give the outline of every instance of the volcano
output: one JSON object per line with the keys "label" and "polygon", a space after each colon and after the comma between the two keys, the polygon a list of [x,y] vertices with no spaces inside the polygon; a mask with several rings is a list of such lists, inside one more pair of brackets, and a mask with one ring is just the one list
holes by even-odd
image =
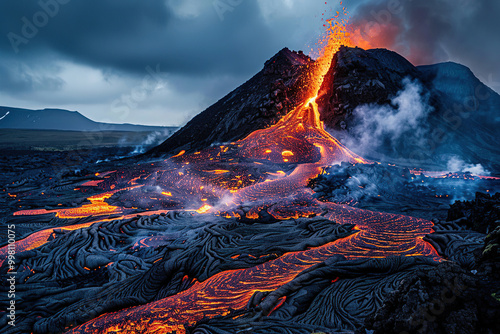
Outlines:
{"label": "volcano", "polygon": [[[10,237],[0,250],[2,256],[2,289],[17,294],[14,303],[2,299],[2,332],[66,333],[351,333],[450,332],[458,327],[473,332],[493,333],[500,318],[500,289],[498,245],[499,195],[489,195],[500,187],[499,177],[457,171],[423,170],[440,152],[453,153],[495,167],[498,161],[485,136],[496,136],[478,126],[492,118],[496,95],[488,90],[493,100],[479,103],[467,126],[471,133],[459,140],[460,127],[449,131],[455,147],[444,141],[423,160],[426,164],[409,167],[375,160],[379,157],[408,162],[407,151],[418,148],[418,137],[403,143],[383,142],[379,156],[364,156],[345,145],[331,133],[351,135],[357,130],[361,105],[376,107],[394,103],[406,81],[420,86],[418,93],[433,111],[420,120],[432,128],[442,123],[443,105],[467,96],[478,82],[465,69],[448,64],[417,68],[395,53],[383,49],[366,50],[346,47],[345,25],[331,23],[323,53],[315,61],[302,53],[283,49],[270,59],[257,75],[191,120],[164,143],[136,159],[85,165],[85,172],[57,173],[46,169],[30,170],[5,186],[7,211],[2,226]],[[469,196],[472,190],[480,192],[474,201],[456,205],[441,218],[452,197]],[[463,84],[447,85],[448,79],[468,73]]]}
{"label": "volcano", "polygon": [[[498,170],[500,152],[495,144],[500,141],[498,111],[500,107],[500,96],[484,84],[465,66],[451,62],[425,66],[414,66],[403,57],[395,52],[384,49],[367,50],[343,46],[335,54],[318,94],[317,102],[319,107],[320,119],[331,132],[341,138],[348,137],[357,124],[357,107],[364,105],[390,105],[392,100],[404,87],[405,78],[417,81],[421,86],[420,96],[427,96],[429,106],[432,110],[419,125],[430,129],[424,142],[410,132],[395,142],[388,142],[367,153],[370,157],[401,162],[413,159],[412,152],[419,151],[418,160],[421,165],[434,163],[441,160],[441,168],[446,166],[446,159],[440,159],[452,155],[461,156],[464,160],[483,164],[493,170]],[[149,152],[154,156],[169,156],[182,150],[193,152],[217,144],[231,142],[244,138],[253,131],[271,126],[301,103],[305,98],[304,89],[315,61],[301,53],[285,48],[266,62],[263,69],[247,82],[195,117],[174,135]]]}

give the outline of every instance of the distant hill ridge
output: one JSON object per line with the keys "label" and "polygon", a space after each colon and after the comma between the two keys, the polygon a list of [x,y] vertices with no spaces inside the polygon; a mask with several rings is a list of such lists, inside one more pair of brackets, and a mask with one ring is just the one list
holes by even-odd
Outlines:
{"label": "distant hill ridge", "polygon": [[176,131],[178,127],[153,126],[126,124],[118,124],[97,122],[93,121],[76,111],[71,111],[60,109],[53,109],[33,110],[0,106],[0,129],[19,129],[42,130],[84,131],[129,131],[133,132],[156,131],[160,131],[172,133]]}

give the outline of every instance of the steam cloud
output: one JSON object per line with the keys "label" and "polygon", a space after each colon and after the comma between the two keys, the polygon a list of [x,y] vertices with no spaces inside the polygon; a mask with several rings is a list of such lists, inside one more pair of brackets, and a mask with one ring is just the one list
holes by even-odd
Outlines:
{"label": "steam cloud", "polygon": [[118,146],[128,148],[133,146],[133,150],[129,153],[124,156],[119,156],[115,158],[122,158],[126,156],[131,156],[144,153],[149,149],[155,146],[160,144],[169,137],[173,133],[169,130],[164,130],[162,131],[157,131],[149,133],[145,139],[139,144],[133,145],[129,142],[129,138],[125,137],[121,138],[118,143]]}
{"label": "steam cloud", "polygon": [[402,144],[400,143],[411,139],[413,145],[423,146],[426,134],[428,133],[428,127],[425,121],[432,110],[428,103],[428,95],[421,96],[422,86],[416,81],[412,81],[407,78],[403,80],[404,88],[392,100],[390,105],[383,105],[383,106],[371,104],[358,106],[354,111],[354,126],[349,129],[349,135],[345,140],[345,145],[359,154],[372,154],[376,152],[384,151],[383,147],[391,147],[394,149]]}
{"label": "steam cloud", "polygon": [[158,145],[162,143],[165,139],[169,137],[171,133],[167,130],[163,131],[156,131],[149,134],[144,141],[140,144],[135,146],[134,150],[129,155],[142,154],[148,149],[156,145]]}
{"label": "steam cloud", "polygon": [[[403,83],[403,88],[391,101],[391,105],[381,105],[371,104],[358,106],[354,111],[352,124],[347,135],[343,132],[334,133],[349,148],[359,154],[367,156],[378,157],[389,149],[395,151],[399,149],[403,152],[426,147],[426,142],[430,132],[428,117],[433,110],[429,103],[429,94],[422,94],[423,88],[419,82],[404,78]],[[481,164],[472,164],[455,155],[450,156],[444,155],[439,157],[439,161],[445,161],[447,172],[469,172],[476,175],[491,175]]]}
{"label": "steam cloud", "polygon": [[480,175],[490,175],[490,173],[486,170],[485,170],[481,164],[471,164],[467,163],[457,156],[453,156],[448,160],[447,167],[448,171],[453,172],[470,172],[471,174]]}

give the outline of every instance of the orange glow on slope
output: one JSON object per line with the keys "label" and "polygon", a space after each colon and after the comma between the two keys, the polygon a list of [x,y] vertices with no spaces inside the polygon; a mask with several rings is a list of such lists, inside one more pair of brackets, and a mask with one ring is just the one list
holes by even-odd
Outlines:
{"label": "orange glow on slope", "polygon": [[[105,180],[90,180],[92,181],[88,181],[80,185],[85,187],[90,186],[97,186],[102,182]],[[98,173],[95,174],[99,174],[97,176],[100,174]]]}
{"label": "orange glow on slope", "polygon": [[172,156],[174,157],[178,157],[183,155],[187,152],[184,150],[180,151],[177,155]]}
{"label": "orange glow on slope", "polygon": [[227,170],[208,170],[204,172],[206,172],[216,174],[216,175],[221,174],[229,173],[231,171]]}
{"label": "orange glow on slope", "polygon": [[318,107],[315,101],[315,96],[286,115],[276,124],[269,128],[255,131],[238,143],[242,152],[243,156],[280,162],[281,154],[276,158],[262,150],[262,146],[269,142],[280,152],[290,151],[295,152],[293,156],[288,156],[289,161],[293,159],[298,162],[304,159],[303,148],[307,148],[307,157],[312,150],[316,150],[319,160],[312,162],[299,164],[291,174],[282,178],[268,182],[258,183],[238,190],[234,195],[234,203],[284,197],[288,196],[297,191],[304,189],[309,179],[318,175],[324,166],[345,161],[360,163],[367,163],[367,161],[350,151],[337,140],[324,130],[323,123],[320,119]]}
{"label": "orange glow on slope", "polygon": [[196,212],[201,214],[206,213],[212,208],[210,205],[203,205],[203,206],[199,208]]}

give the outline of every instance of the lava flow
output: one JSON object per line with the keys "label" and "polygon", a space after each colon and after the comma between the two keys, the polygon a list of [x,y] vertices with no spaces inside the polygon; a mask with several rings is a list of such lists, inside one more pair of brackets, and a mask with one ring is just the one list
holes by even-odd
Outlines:
{"label": "lava flow", "polygon": [[[431,231],[432,223],[419,219],[396,215],[371,212],[329,203],[328,218],[337,223],[355,222],[359,231],[355,235],[309,250],[286,254],[279,258],[251,268],[222,272],[201,283],[197,282],[192,287],[173,296],[148,304],[105,315],[74,329],[71,333],[91,332],[96,333],[128,333],[185,332],[184,324],[193,324],[205,317],[229,314],[229,309],[240,309],[245,307],[253,293],[257,291],[271,291],[292,280],[299,272],[336,254],[341,254],[350,259],[360,257],[413,256],[418,255],[437,256],[435,250],[421,238]],[[214,149],[192,155],[181,154],[175,158],[184,163],[194,164],[214,159],[221,163],[221,153],[232,152],[231,158],[241,157],[278,164],[298,164],[290,173],[280,172],[276,178],[262,182],[239,183],[224,202],[237,204],[262,201],[275,204],[281,198],[305,191],[307,180],[317,175],[321,167],[343,161],[366,163],[364,159],[351,152],[324,130],[315,100],[323,77],[329,67],[333,55],[344,40],[339,38],[342,32],[339,25],[335,25],[323,55],[312,69],[315,78],[310,87],[312,97],[282,118],[277,124],[268,128],[255,131],[241,141],[222,147],[220,151]],[[298,213],[293,207],[281,207],[280,218],[292,217]],[[219,167],[213,174],[231,177],[234,171]],[[211,208],[207,205],[201,207],[199,212],[206,212]]]}
{"label": "lava flow", "polygon": [[56,213],[56,217],[69,219],[74,218],[82,218],[90,216],[96,216],[109,215],[114,214],[121,213],[121,211],[118,207],[107,204],[105,200],[113,195],[113,192],[110,192],[102,194],[93,196],[88,198],[91,204],[86,204],[80,207],[76,208],[61,209],[49,210],[28,210],[18,211],[14,213],[14,216],[21,215],[32,215],[52,213]]}
{"label": "lava flow", "polygon": [[359,232],[346,238],[312,249],[300,252],[288,253],[277,259],[251,268],[221,272],[202,282],[197,282],[190,288],[175,295],[142,306],[134,307],[114,313],[105,314],[76,328],[67,333],[169,333],[175,330],[177,334],[185,332],[185,324],[192,325],[205,317],[211,317],[228,314],[230,309],[241,309],[245,307],[253,293],[260,291],[272,291],[292,280],[300,272],[337,254],[341,254],[350,259],[365,257],[386,257],[391,255],[408,256],[422,255],[436,257],[436,251],[421,238],[431,231],[432,223],[421,219],[392,214],[374,212],[356,209],[348,206],[331,204],[331,211],[327,217],[336,223],[342,224],[356,221]]}
{"label": "lava flow", "polygon": [[295,163],[300,163],[304,156],[310,155],[310,151],[317,151],[319,158],[316,162],[301,163],[286,177],[269,182],[259,183],[236,191],[234,203],[242,203],[249,201],[256,201],[260,199],[268,199],[285,197],[299,190],[303,190],[308,180],[316,176],[321,171],[321,167],[344,161],[359,163],[366,163],[366,161],[350,151],[323,129],[323,125],[319,117],[318,107],[315,101],[316,97],[313,97],[281,119],[277,124],[267,129],[257,130],[241,141],[240,145],[244,156],[260,159],[278,160],[282,158],[285,163],[293,159]]}

